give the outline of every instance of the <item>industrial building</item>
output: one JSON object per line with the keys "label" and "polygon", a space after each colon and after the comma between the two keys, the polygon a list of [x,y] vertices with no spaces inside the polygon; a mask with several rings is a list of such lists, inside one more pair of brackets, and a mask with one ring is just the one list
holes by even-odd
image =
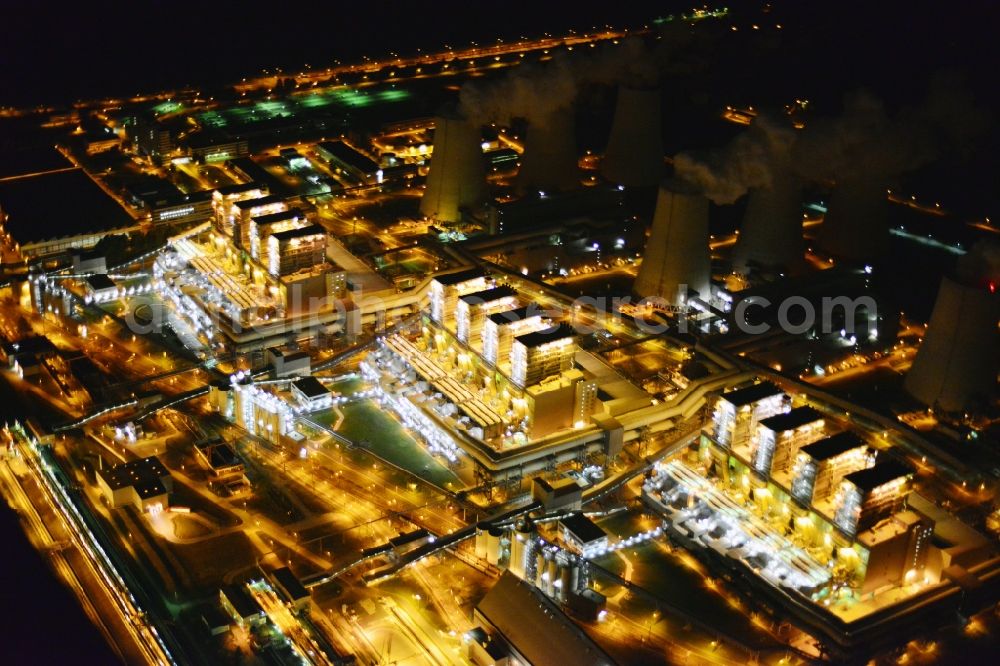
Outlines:
{"label": "industrial building", "polygon": [[764,475],[786,472],[794,460],[801,447],[823,437],[824,417],[811,407],[805,406],[795,408],[785,413],[768,417],[759,421],[750,450],[750,460],[755,470]]}
{"label": "industrial building", "polygon": [[117,465],[111,468],[102,468],[97,471],[98,486],[113,509],[131,505],[140,511],[160,512],[169,506],[169,495],[173,487],[173,481],[168,469],[154,456]]}
{"label": "industrial building", "polygon": [[458,297],[467,294],[485,290],[487,286],[487,280],[485,272],[480,269],[475,268],[435,276],[432,280],[429,287],[429,315],[432,320],[439,323],[451,320],[454,315]]}
{"label": "industrial building", "polygon": [[901,509],[910,488],[913,470],[906,464],[891,459],[883,462],[877,462],[874,466],[853,472],[844,476],[837,492],[835,522],[845,532],[852,535],[869,527],[879,520],[892,514]]}
{"label": "industrial building", "polygon": [[793,471],[792,495],[805,504],[819,504],[830,497],[839,487],[841,480],[848,474],[869,467],[874,461],[869,452],[867,443],[855,434],[845,431],[806,445],[799,449]]}
{"label": "industrial building", "polygon": [[548,377],[559,375],[572,367],[576,350],[575,333],[572,327],[566,324],[559,324],[549,329],[520,335],[514,338],[511,347],[511,379],[519,386],[523,387],[536,385]]}
{"label": "industrial building", "polygon": [[308,226],[274,233],[268,237],[268,269],[273,276],[288,276],[303,270],[311,270],[325,263],[327,232],[321,226],[313,224]]}
{"label": "industrial building", "polygon": [[302,209],[295,207],[280,211],[251,218],[249,231],[251,256],[265,266],[270,266],[269,239],[272,234],[304,227],[308,224],[307,217]]}
{"label": "industrial building", "polygon": [[586,558],[596,557],[608,544],[608,535],[603,529],[579,511],[559,519],[559,531],[560,537],[568,549],[581,555]]}
{"label": "industrial building", "polygon": [[339,173],[342,173],[358,183],[366,185],[374,185],[382,182],[383,173],[377,162],[342,140],[320,142],[314,147],[317,154]]}
{"label": "industrial building", "polygon": [[242,627],[259,625],[264,623],[267,617],[263,609],[250,593],[244,585],[232,584],[221,589],[219,593],[220,605],[231,616],[238,626]]}
{"label": "industrial building", "polygon": [[294,376],[307,376],[311,374],[311,358],[308,352],[302,351],[288,351],[276,346],[266,349],[265,360],[272,367],[275,378],[284,378]]}
{"label": "industrial building", "polygon": [[234,228],[237,222],[237,212],[234,205],[239,201],[260,199],[268,194],[267,186],[254,182],[224,186],[213,191],[212,198],[212,204],[216,228],[228,238],[234,238]]}
{"label": "industrial building", "polygon": [[235,200],[231,207],[233,219],[233,239],[236,245],[246,251],[251,251],[252,244],[251,235],[251,225],[254,218],[284,211],[288,208],[288,197],[275,194],[271,194],[261,197]]}
{"label": "industrial building", "polygon": [[492,314],[507,311],[517,306],[517,296],[514,290],[506,286],[500,286],[485,290],[463,295],[458,298],[455,311],[456,333],[459,341],[468,344],[470,339],[475,340],[480,339],[480,334],[485,318]]}
{"label": "industrial building", "polygon": [[568,618],[559,607],[536,587],[506,571],[476,607],[473,618],[491,637],[505,647],[513,663],[531,664],[537,666],[552,664],[586,664],[594,666],[610,666],[615,663],[588,635]]}
{"label": "industrial building", "polygon": [[319,380],[312,376],[306,376],[291,382],[291,393],[298,403],[307,411],[311,412],[329,408],[332,403],[332,393]]}
{"label": "industrial building", "polygon": [[509,359],[512,342],[517,336],[539,331],[549,327],[550,323],[543,317],[541,308],[534,306],[526,306],[489,314],[483,322],[481,333],[481,342],[484,360],[491,365],[496,365],[499,359]]}
{"label": "industrial building", "polygon": [[720,395],[715,404],[712,422],[712,437],[723,447],[745,446],[756,432],[758,422],[765,418],[787,411],[787,397],[780,389],[770,382],[761,382],[748,387],[727,392]]}

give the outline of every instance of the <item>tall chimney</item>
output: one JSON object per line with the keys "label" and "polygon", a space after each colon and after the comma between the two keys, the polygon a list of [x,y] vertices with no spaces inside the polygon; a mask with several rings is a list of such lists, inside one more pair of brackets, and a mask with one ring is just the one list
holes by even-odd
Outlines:
{"label": "tall chimney", "polygon": [[926,405],[952,411],[964,410],[975,396],[989,397],[996,388],[997,374],[1000,369],[1000,337],[996,326],[1000,315],[1000,301],[997,294],[980,282],[970,283],[946,275],[942,281],[923,342],[904,381],[904,389]]}
{"label": "tall chimney", "polygon": [[432,157],[424,194],[421,200],[420,211],[426,217],[445,222],[455,222],[461,219],[461,209],[476,206],[486,201],[488,195],[485,177],[485,162],[481,147],[481,136],[478,128],[459,118],[440,116],[435,119],[435,131]]}
{"label": "tall chimney", "polygon": [[875,258],[885,250],[888,243],[889,231],[888,226],[887,193],[885,183],[873,178],[858,178],[839,181],[832,194],[817,241],[819,246],[827,252],[839,258],[856,261],[865,261]]}
{"label": "tall chimney", "polygon": [[606,151],[600,167],[601,174],[610,182],[621,185],[638,187],[653,186],[659,183],[664,171],[664,160],[662,134],[661,94],[659,89],[642,89],[619,86],[615,115]]}
{"label": "tall chimney", "polygon": [[552,113],[546,118],[528,125],[522,162],[517,178],[518,189],[523,192],[532,189],[545,191],[571,189],[579,185],[578,160],[576,145],[574,115],[572,109],[564,107]]}
{"label": "tall chimney", "polygon": [[633,291],[641,297],[660,297],[673,304],[682,304],[686,299],[687,291],[693,291],[705,299],[710,296],[711,267],[709,249],[708,200],[685,183],[675,181],[660,186],[651,229]]}
{"label": "tall chimney", "polygon": [[745,271],[751,262],[767,267],[789,268],[803,261],[802,212],[802,182],[788,167],[773,174],[771,187],[758,187],[750,190],[747,207],[733,255],[733,267],[738,271]]}

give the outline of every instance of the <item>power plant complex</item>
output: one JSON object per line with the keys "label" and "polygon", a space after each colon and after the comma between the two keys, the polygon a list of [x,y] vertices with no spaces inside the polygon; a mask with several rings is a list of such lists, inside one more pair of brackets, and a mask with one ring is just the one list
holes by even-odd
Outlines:
{"label": "power plant complex", "polygon": [[[569,20],[592,28],[534,37],[528,29],[484,39],[482,31],[539,18],[509,9],[440,50],[421,45],[440,7],[393,7],[369,31],[342,20],[337,49],[396,36],[391,54],[315,68],[267,70],[231,84],[0,110],[0,488],[12,517],[108,640],[115,656],[77,655],[80,663],[193,664],[237,661],[318,665],[409,663],[488,666],[650,664],[995,663],[1000,573],[1000,237],[983,190],[995,141],[976,139],[988,115],[948,77],[914,102],[901,55],[864,78],[892,89],[891,100],[842,89],[859,69],[854,49],[837,50],[836,68],[813,66],[828,54],[824,7],[802,11],[775,3],[675,11],[622,29],[589,16],[643,9],[576,5]],[[921,41],[920,63],[940,55],[906,9],[892,18],[892,33]],[[859,42],[882,7],[851,16]],[[8,651],[8,663],[66,661]]]}

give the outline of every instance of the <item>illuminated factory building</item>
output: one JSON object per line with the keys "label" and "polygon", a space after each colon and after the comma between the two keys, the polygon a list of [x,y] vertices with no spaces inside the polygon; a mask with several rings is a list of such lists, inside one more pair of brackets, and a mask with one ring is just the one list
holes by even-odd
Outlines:
{"label": "illuminated factory building", "polygon": [[853,534],[872,525],[876,521],[893,513],[901,508],[909,488],[913,472],[909,467],[901,463],[892,460],[878,463],[871,467],[853,472],[843,477],[836,501],[835,521],[846,533]]}
{"label": "illuminated factory building", "polygon": [[271,214],[283,212],[288,208],[286,197],[278,195],[270,195],[259,198],[238,200],[233,205],[234,210],[232,231],[234,240],[238,247],[250,252],[252,246],[251,227],[252,221],[256,218]]}
{"label": "illuminated factory building", "polygon": [[505,359],[509,358],[512,342],[517,336],[542,330],[549,326],[540,309],[536,307],[527,306],[490,314],[484,321],[481,333],[481,341],[484,360],[491,365],[496,365],[499,359]]}
{"label": "illuminated factory building", "polygon": [[265,265],[269,265],[269,239],[272,234],[300,228],[308,224],[305,214],[300,208],[291,208],[286,210],[259,216],[252,218],[250,225],[250,252],[252,257]]}
{"label": "illuminated factory building", "polygon": [[440,323],[453,317],[459,296],[486,290],[487,284],[485,273],[479,269],[471,269],[463,271],[436,276],[430,283],[430,316],[433,321]]}
{"label": "illuminated factory building", "polygon": [[264,186],[257,183],[250,183],[226,186],[215,190],[212,195],[215,225],[217,229],[225,235],[232,238],[237,216],[236,203],[245,200],[260,199],[268,194],[268,189]]}
{"label": "illuminated factory building", "polygon": [[455,313],[456,325],[456,333],[459,341],[466,343],[479,337],[485,318],[492,314],[509,310],[517,304],[516,292],[509,287],[501,286],[487,290],[464,295],[457,300]]}
{"label": "illuminated factory building", "polygon": [[782,414],[769,417],[759,422],[750,454],[753,467],[762,474],[767,474],[785,471],[794,459],[798,451],[803,445],[808,444],[822,436],[823,423],[822,416],[810,407],[799,407]]}
{"label": "illuminated factory building", "polygon": [[322,265],[325,260],[326,240],[326,231],[316,224],[301,228],[278,232],[268,236],[268,252],[269,270],[273,276],[287,276],[302,270],[307,270]]}
{"label": "illuminated factory building", "polygon": [[842,478],[848,474],[869,467],[872,461],[867,444],[856,435],[850,432],[841,432],[802,447],[797,454],[793,474],[792,495],[804,504],[819,503],[828,498],[836,491]]}
{"label": "illuminated factory building", "polygon": [[782,391],[769,382],[762,382],[744,389],[739,389],[723,394],[716,403],[713,419],[713,434],[717,442],[724,447],[745,446],[756,431],[757,423],[762,419],[787,411],[786,397]]}
{"label": "illuminated factory building", "polygon": [[546,377],[557,375],[571,368],[576,348],[575,335],[571,327],[563,323],[550,329],[521,335],[514,339],[511,349],[511,377],[515,383],[522,387],[536,384]]}

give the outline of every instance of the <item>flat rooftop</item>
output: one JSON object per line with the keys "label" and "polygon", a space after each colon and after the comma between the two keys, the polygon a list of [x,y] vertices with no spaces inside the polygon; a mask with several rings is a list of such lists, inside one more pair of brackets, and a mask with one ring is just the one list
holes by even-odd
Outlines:
{"label": "flat rooftop", "polygon": [[271,572],[271,576],[286,595],[293,601],[309,597],[310,593],[288,567],[282,567]]}
{"label": "flat rooftop", "polygon": [[552,342],[568,338],[575,337],[575,332],[572,327],[565,323],[561,323],[545,330],[529,333],[516,337],[516,341],[529,348],[537,347]]}
{"label": "flat rooftop", "polygon": [[472,280],[485,277],[485,273],[482,269],[474,268],[436,276],[432,279],[437,282],[445,286],[450,286],[460,284]]}
{"label": "flat rooftop", "polygon": [[283,241],[310,236],[326,235],[326,231],[322,226],[315,224],[296,229],[291,229],[272,234],[270,235],[279,241]]}
{"label": "flat rooftop", "polygon": [[318,147],[322,149],[340,161],[364,173],[373,173],[379,169],[378,164],[356,149],[340,140],[321,142]]}
{"label": "flat rooftop", "polygon": [[812,407],[802,406],[791,410],[787,412],[763,419],[759,423],[761,425],[775,432],[782,432],[795,429],[800,427],[823,419],[822,415]]}
{"label": "flat rooftop", "polygon": [[93,274],[84,279],[93,290],[114,289],[116,286],[115,282],[105,274]]}
{"label": "flat rooftop", "polygon": [[488,315],[490,320],[499,326],[525,320],[530,318],[543,316],[542,309],[535,305],[530,305]]}
{"label": "flat rooftop", "polygon": [[738,407],[755,403],[770,397],[782,394],[784,392],[774,384],[765,381],[745,388],[733,390],[723,394],[721,398]]}
{"label": "flat rooftop", "polygon": [[235,202],[235,206],[241,210],[248,210],[257,207],[285,202],[288,198],[287,196],[276,194],[271,194],[266,196],[254,199],[246,199]]}
{"label": "flat rooftop", "polygon": [[43,174],[0,182],[0,207],[9,216],[4,227],[22,245],[53,239],[108,231],[133,225],[134,221],[123,209],[81,170],[73,170]]}
{"label": "flat rooftop", "polygon": [[330,394],[330,392],[319,380],[312,376],[308,376],[295,380],[292,384],[295,388],[304,394],[307,398],[315,398]]}
{"label": "flat rooftop", "polygon": [[843,478],[864,491],[869,491],[902,477],[913,474],[913,469],[907,465],[897,460],[892,459],[879,463],[870,468],[853,472]]}
{"label": "flat rooftop", "polygon": [[470,305],[491,303],[506,298],[516,296],[517,292],[508,286],[504,285],[493,288],[461,296],[460,300]]}
{"label": "flat rooftop", "polygon": [[575,512],[559,520],[560,524],[584,544],[592,543],[608,536],[604,530],[581,512]]}
{"label": "flat rooftop", "polygon": [[245,619],[251,617],[262,614],[264,612],[260,605],[251,595],[245,587],[241,585],[233,584],[227,586],[221,590],[226,599],[240,617]]}
{"label": "flat rooftop", "polygon": [[846,452],[866,445],[866,442],[853,432],[845,431],[820,440],[802,447],[801,451],[815,460],[820,461],[828,460]]}
{"label": "flat rooftop", "polygon": [[586,664],[590,666],[609,666],[615,663],[585,632],[566,616],[556,603],[546,597],[540,590],[507,571],[486,595],[476,608],[479,613],[530,664]]}
{"label": "flat rooftop", "polygon": [[252,220],[259,225],[269,224],[299,217],[305,218],[304,212],[300,208],[294,207],[283,211],[253,217]]}
{"label": "flat rooftop", "polygon": [[266,190],[266,186],[256,182],[250,182],[246,183],[228,185],[217,188],[217,190],[220,194],[225,196],[238,194],[257,189],[261,189]]}
{"label": "flat rooftop", "polygon": [[162,479],[170,476],[169,470],[154,456],[148,457],[118,465],[114,468],[98,470],[98,473],[112,490],[118,490],[132,486],[141,498],[157,496],[166,492],[166,488],[163,484]]}

